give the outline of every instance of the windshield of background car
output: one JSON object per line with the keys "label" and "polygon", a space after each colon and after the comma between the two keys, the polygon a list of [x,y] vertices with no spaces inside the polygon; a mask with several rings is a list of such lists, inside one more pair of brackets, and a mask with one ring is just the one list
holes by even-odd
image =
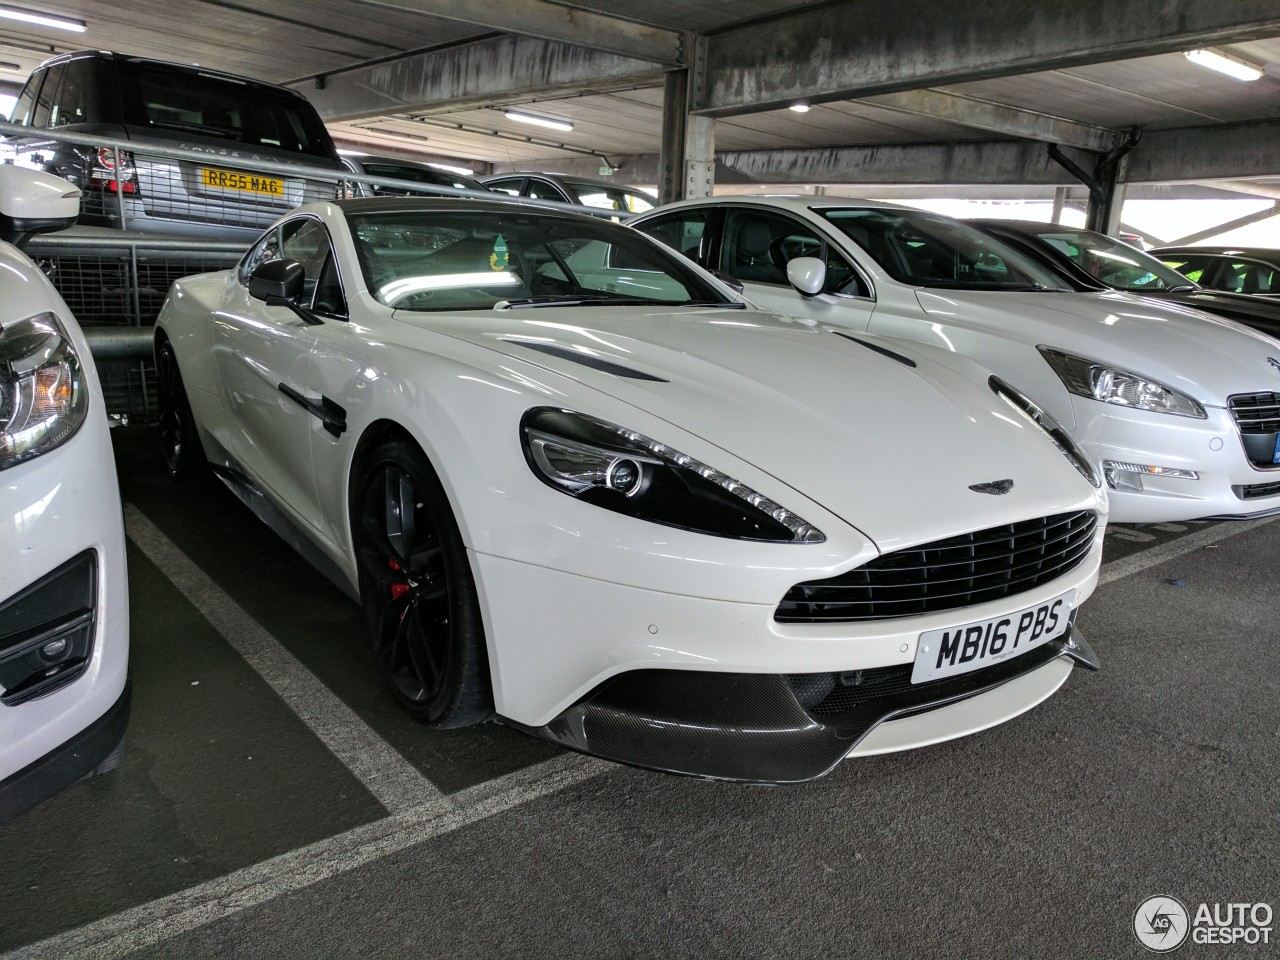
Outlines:
{"label": "windshield of background car", "polygon": [[186,133],[253,146],[272,148],[329,160],[334,158],[331,141],[315,110],[307,100],[268,86],[170,67],[161,63],[119,61],[126,123],[133,127]]}
{"label": "windshield of background car", "polygon": [[894,279],[910,285],[933,288],[1001,291],[1058,290],[1066,289],[1061,279],[1003,243],[962,222],[925,212],[884,209],[819,209],[814,210],[860,246]]}
{"label": "windshield of background car", "polygon": [[1134,292],[1166,290],[1177,287],[1189,287],[1188,279],[1165,265],[1155,258],[1122,242],[1091,231],[1054,230],[1036,232],[1038,237],[1102,283],[1113,288]]}
{"label": "windshield of background car", "polygon": [[655,198],[631,191],[584,182],[565,181],[565,185],[578,197],[578,202],[584,205],[603,209],[634,213],[644,212],[654,208],[657,202]]}
{"label": "windshield of background car", "polygon": [[392,308],[421,311],[487,310],[500,301],[534,304],[603,305],[642,302],[677,305],[734,304],[674,254],[630,229],[607,222],[525,213],[423,210],[348,214],[348,221],[367,287],[376,299]]}

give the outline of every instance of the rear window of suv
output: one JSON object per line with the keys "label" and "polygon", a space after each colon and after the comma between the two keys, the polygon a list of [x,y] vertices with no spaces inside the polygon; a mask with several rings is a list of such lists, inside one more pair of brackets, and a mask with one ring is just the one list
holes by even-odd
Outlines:
{"label": "rear window of suv", "polygon": [[171,68],[159,63],[119,61],[126,124],[133,127],[182,132],[254,146],[268,147],[325,159],[334,159],[329,137],[313,107],[304,99],[270,87],[216,75]]}

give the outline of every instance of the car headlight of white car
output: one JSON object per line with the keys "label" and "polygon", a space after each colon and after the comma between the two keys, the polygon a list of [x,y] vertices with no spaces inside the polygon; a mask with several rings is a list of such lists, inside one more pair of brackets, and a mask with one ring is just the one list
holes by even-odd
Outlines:
{"label": "car headlight of white car", "polygon": [[825,535],[802,518],[744,484],[695,459],[632,430],[573,411],[542,406],[528,411],[521,422],[524,453],[535,475],[557,490],[596,506],[657,523],[721,537],[782,542],[824,543]]}
{"label": "car headlight of white car", "polygon": [[67,441],[85,420],[89,402],[89,393],[78,354],[64,327],[54,314],[48,312],[5,324],[0,329],[0,470],[39,456]]}
{"label": "car headlight of white car", "polygon": [[998,377],[992,376],[989,380],[992,390],[1021,416],[1045,432],[1063,454],[1094,488],[1100,487],[1101,481],[1095,466],[1084,452],[1050,414],[1029,398]]}
{"label": "car headlight of white car", "polygon": [[1073,355],[1040,345],[1038,349],[1069,391],[1077,395],[1113,404],[1150,411],[1200,419],[1206,419],[1206,412],[1197,401],[1162,383],[1124,369]]}

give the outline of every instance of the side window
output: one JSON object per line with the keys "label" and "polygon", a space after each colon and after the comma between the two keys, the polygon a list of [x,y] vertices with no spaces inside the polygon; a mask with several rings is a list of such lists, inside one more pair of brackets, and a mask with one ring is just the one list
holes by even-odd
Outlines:
{"label": "side window", "polygon": [[318,312],[345,318],[349,314],[334,257],[330,255],[325,261],[315,288],[312,304],[312,309]]}
{"label": "side window", "polygon": [[565,202],[565,198],[556,187],[546,182],[530,179],[528,183],[526,195],[533,199]]}
{"label": "side window", "polygon": [[822,259],[828,268],[823,292],[867,296],[871,294],[850,262],[810,227],[786,215],[749,208],[731,208],[726,213],[721,254],[721,270],[744,282],[787,284],[786,267],[790,260],[804,256]]}
{"label": "side window", "polygon": [[670,214],[645,222],[639,229],[702,266],[708,266],[707,258],[710,248],[710,236],[706,231],[711,212],[704,209],[695,209]]}
{"label": "side window", "polygon": [[31,76],[22,90],[11,113],[10,122],[24,125],[29,124],[34,107],[37,92],[44,77],[44,71],[39,71]]}
{"label": "side window", "polygon": [[282,240],[280,257],[300,262],[304,270],[306,292],[303,302],[312,304],[314,309],[337,315],[346,315],[346,307],[337,273],[334,268],[328,231],[319,221],[308,218],[301,218],[284,224],[281,229]]}
{"label": "side window", "polygon": [[62,80],[54,99],[51,109],[48,126],[52,128],[86,122],[89,118],[89,108],[88,104],[91,64],[87,58],[69,61],[63,68]]}
{"label": "side window", "polygon": [[247,286],[250,276],[259,265],[280,258],[280,248],[279,229],[275,228],[264,235],[251,249],[241,264],[238,276],[240,283]]}
{"label": "side window", "polygon": [[519,196],[523,182],[523,178],[518,177],[499,180],[491,181],[486,184],[487,188],[494,191],[504,193],[513,196]]}
{"label": "side window", "polygon": [[49,68],[36,100],[31,122],[32,127],[43,128],[48,128],[54,98],[63,70],[62,64]]}
{"label": "side window", "polygon": [[1232,260],[1226,264],[1217,280],[1217,285],[1220,289],[1247,294],[1262,294],[1276,292],[1276,270],[1264,262],[1251,260]]}
{"label": "side window", "polygon": [[1210,278],[1209,261],[1203,258],[1188,256],[1167,255],[1163,260],[1166,265],[1194,282],[1203,283]]}

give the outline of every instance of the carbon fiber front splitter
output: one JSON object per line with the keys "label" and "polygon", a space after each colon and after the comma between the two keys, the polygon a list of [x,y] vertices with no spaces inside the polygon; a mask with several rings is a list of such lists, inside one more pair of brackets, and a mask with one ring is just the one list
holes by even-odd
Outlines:
{"label": "carbon fiber front splitter", "polygon": [[1099,665],[1092,649],[1072,628],[1063,636],[1016,658],[963,675],[910,685],[911,665],[827,674],[776,675],[652,669],[626,672],[605,682],[545,726],[531,727],[505,720],[507,725],[567,748],[632,766],[709,779],[776,784],[804,782],[827,774],[879,723],[931,710],[988,692],[1064,656],[1095,671]]}

